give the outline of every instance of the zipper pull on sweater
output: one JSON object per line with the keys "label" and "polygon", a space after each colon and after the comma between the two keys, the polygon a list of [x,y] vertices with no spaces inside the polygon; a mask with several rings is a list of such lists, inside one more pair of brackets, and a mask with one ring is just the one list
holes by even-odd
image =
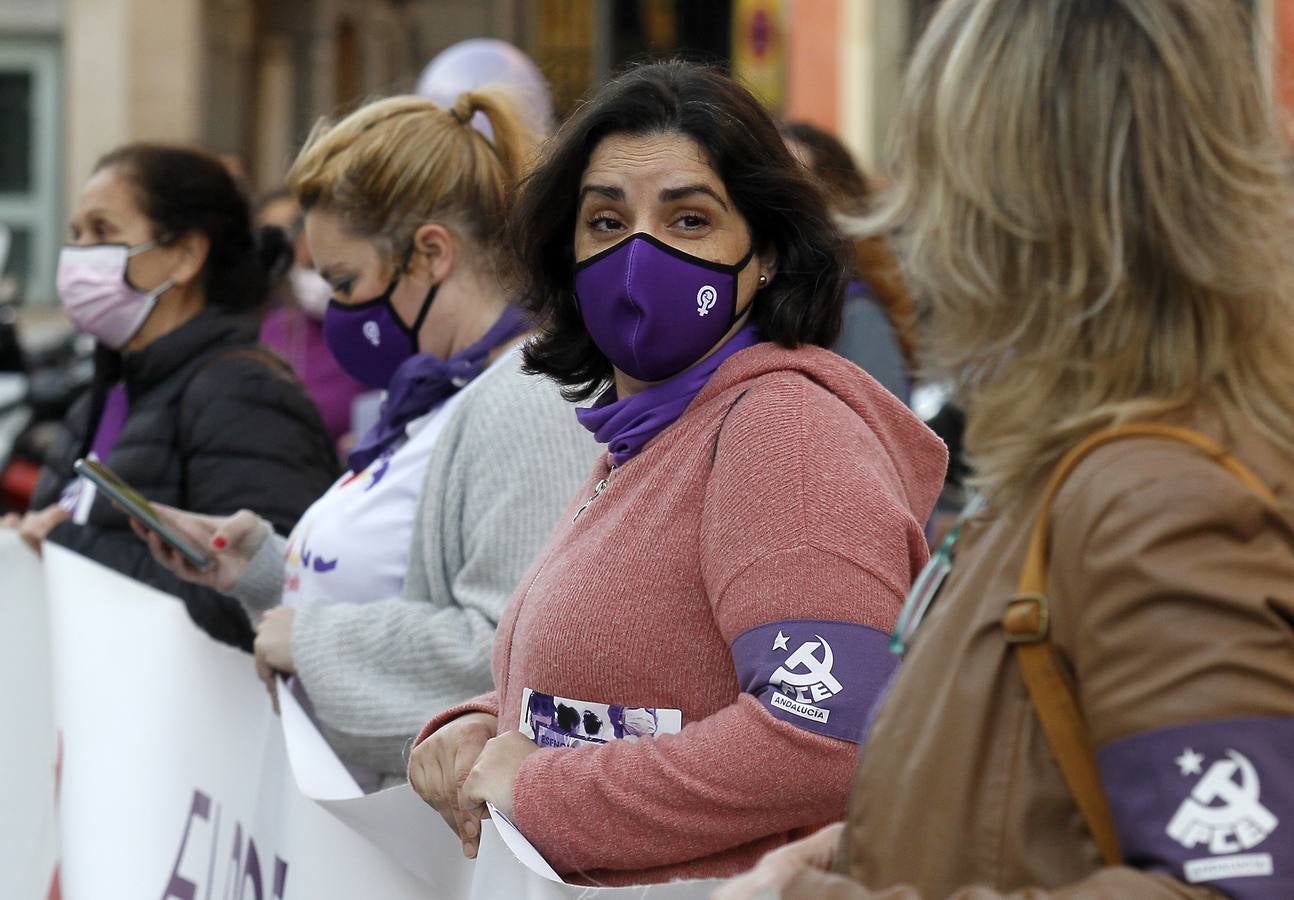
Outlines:
{"label": "zipper pull on sweater", "polygon": [[615,469],[613,465],[607,475],[596,483],[592,494],[584,504],[577,510],[572,519],[573,524],[577,522],[580,517],[608,487]]}

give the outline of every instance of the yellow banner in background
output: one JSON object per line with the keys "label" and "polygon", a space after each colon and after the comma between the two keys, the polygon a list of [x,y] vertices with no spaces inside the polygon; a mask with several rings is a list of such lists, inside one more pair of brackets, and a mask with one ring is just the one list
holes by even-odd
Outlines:
{"label": "yellow banner in background", "polygon": [[732,54],[732,73],[755,93],[773,113],[780,114],[785,107],[787,75],[787,50],[788,0],[735,0],[733,11]]}

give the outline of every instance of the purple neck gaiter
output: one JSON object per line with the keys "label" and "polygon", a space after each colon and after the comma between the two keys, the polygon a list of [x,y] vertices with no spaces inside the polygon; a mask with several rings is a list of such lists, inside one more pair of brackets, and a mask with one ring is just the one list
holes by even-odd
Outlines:
{"label": "purple neck gaiter", "polygon": [[653,438],[678,419],[720,366],[731,356],[762,341],[755,325],[749,324],[738,331],[720,348],[693,367],[667,380],[654,384],[642,391],[622,400],[616,398],[614,386],[607,388],[592,407],[577,409],[576,414],[581,424],[594,434],[596,441],[607,445],[614,465],[619,466],[633,457]]}
{"label": "purple neck gaiter", "polygon": [[485,370],[490,353],[498,347],[530,330],[532,323],[520,309],[510,304],[495,323],[480,340],[445,360],[428,353],[414,355],[401,364],[392,377],[376,424],[360,441],[348,458],[349,470],[357,473],[362,471],[383,453],[404,437],[407,423],[432,411]]}
{"label": "purple neck gaiter", "polygon": [[129,400],[125,383],[117,383],[108,391],[91,446],[91,451],[98,460],[105,461],[117,443],[129,413]]}

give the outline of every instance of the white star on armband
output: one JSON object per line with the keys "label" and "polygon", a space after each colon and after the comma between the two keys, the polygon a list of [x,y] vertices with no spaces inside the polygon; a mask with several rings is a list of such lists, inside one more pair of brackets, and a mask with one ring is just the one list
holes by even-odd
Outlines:
{"label": "white star on armband", "polygon": [[789,651],[788,644],[789,638],[786,636],[779,630],[772,646],[772,650],[778,650]]}
{"label": "white star on armband", "polygon": [[1182,755],[1175,759],[1175,762],[1178,766],[1182,776],[1193,775],[1200,775],[1202,772],[1203,755],[1187,748]]}

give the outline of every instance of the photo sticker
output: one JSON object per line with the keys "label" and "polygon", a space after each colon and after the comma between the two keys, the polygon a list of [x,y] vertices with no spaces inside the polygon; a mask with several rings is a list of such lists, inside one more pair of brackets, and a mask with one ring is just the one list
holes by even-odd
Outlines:
{"label": "photo sticker", "polygon": [[603,744],[615,740],[635,741],[659,735],[679,733],[682,722],[681,711],[674,709],[601,704],[556,697],[526,688],[523,694],[519,731],[541,747],[567,747]]}

